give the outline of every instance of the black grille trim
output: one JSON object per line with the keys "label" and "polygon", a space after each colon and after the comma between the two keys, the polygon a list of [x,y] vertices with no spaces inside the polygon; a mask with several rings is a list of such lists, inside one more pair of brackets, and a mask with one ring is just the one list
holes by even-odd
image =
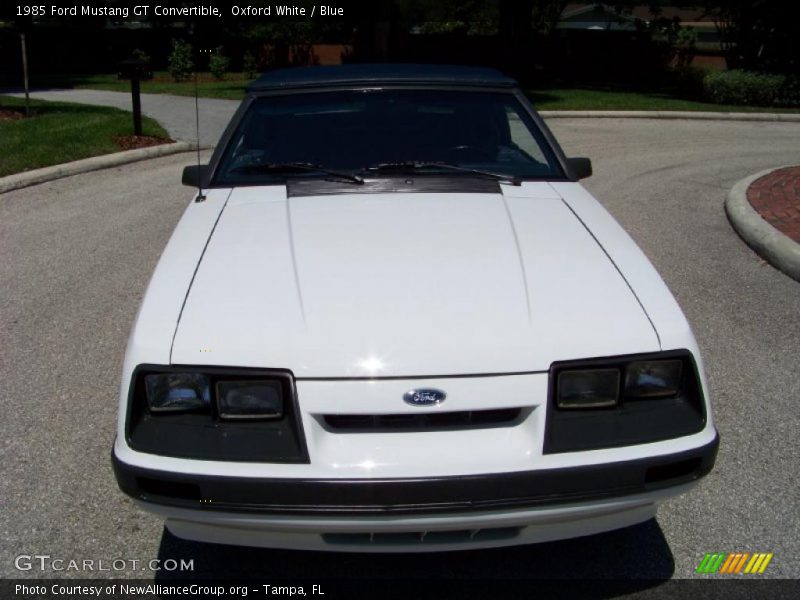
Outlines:
{"label": "black grille trim", "polygon": [[323,425],[331,432],[380,432],[403,431],[433,431],[463,429],[474,429],[513,425],[519,422],[523,411],[519,408],[498,409],[471,411],[458,411],[426,413],[378,414],[343,414],[322,416]]}

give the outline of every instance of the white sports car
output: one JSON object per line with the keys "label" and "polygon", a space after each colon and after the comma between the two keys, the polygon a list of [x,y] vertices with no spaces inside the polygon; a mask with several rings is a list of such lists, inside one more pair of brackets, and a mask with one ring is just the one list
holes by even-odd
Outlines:
{"label": "white sports car", "polygon": [[402,65],[361,65],[272,71],[254,82],[207,166],[186,167],[183,182],[201,187],[186,209],[152,277],[130,337],[121,384],[119,419],[112,459],[119,486],[144,509],[165,517],[168,529],[182,538],[242,545],[350,551],[424,551],[512,545],[592,534],[651,519],[659,501],[685,492],[713,468],[718,444],[697,344],[676,301],[641,250],[577,180],[591,174],[589,159],[567,158],[514,81],[491,69]]}

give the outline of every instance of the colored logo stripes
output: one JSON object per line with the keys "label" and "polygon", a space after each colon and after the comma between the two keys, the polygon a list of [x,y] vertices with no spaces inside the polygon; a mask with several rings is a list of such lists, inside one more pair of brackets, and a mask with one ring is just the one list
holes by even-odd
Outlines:
{"label": "colored logo stripes", "polygon": [[696,573],[701,574],[712,574],[716,573],[725,574],[762,574],[773,557],[773,553],[752,553],[744,552],[742,553],[706,553],[700,564],[697,568]]}

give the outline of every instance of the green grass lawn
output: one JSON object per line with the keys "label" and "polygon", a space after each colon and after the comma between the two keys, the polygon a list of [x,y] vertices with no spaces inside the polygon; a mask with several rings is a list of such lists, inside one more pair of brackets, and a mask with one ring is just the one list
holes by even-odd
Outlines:
{"label": "green grass lawn", "polygon": [[[0,176],[109,153],[120,151],[120,147],[115,141],[116,136],[128,136],[133,134],[132,118],[131,113],[118,109],[69,103],[31,100],[32,116],[28,118],[8,120],[0,120]],[[143,134],[168,139],[168,134],[155,120],[142,117]],[[24,99],[0,96],[0,111],[24,107]]]}
{"label": "green grass lawn", "polygon": [[[723,105],[681,98],[677,92],[667,91],[635,91],[577,87],[573,88],[546,88],[525,90],[538,110],[651,110],[746,112],[800,112],[797,108],[781,108],[732,105]],[[66,77],[41,77],[33,82],[35,87],[67,87],[121,91],[130,91],[129,81],[119,80],[115,74],[94,75],[78,75]],[[200,73],[198,77],[198,92],[201,97],[232,99],[238,100],[244,97],[246,85],[251,81],[242,73],[228,73],[223,81],[217,81],[208,73]],[[153,80],[142,82],[142,93],[163,93],[187,96],[193,96],[195,92],[194,79],[179,83],[173,82],[167,72],[155,72]]]}

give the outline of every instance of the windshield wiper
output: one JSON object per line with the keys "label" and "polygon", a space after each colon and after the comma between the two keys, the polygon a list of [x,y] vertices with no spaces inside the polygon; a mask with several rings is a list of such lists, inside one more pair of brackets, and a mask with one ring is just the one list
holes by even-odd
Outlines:
{"label": "windshield wiper", "polygon": [[379,172],[396,171],[401,172],[411,170],[434,168],[440,168],[492,178],[501,181],[507,182],[513,185],[521,185],[521,179],[515,175],[504,173],[500,173],[467,167],[453,163],[434,161],[401,161],[399,162],[389,162],[379,163],[366,168],[367,171]]}
{"label": "windshield wiper", "polygon": [[289,162],[287,163],[269,163],[245,165],[231,169],[231,172],[260,173],[276,173],[298,171],[305,171],[323,173],[359,184],[364,184],[364,179],[356,174],[329,169],[320,165],[306,162]]}

